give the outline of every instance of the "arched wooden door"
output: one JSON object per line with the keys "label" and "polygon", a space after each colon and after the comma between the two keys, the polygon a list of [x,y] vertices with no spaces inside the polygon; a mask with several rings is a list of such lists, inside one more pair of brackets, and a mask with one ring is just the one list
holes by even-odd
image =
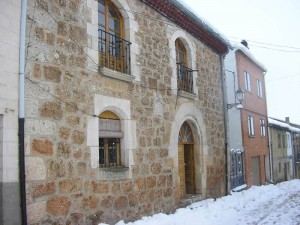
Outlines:
{"label": "arched wooden door", "polygon": [[180,187],[181,195],[183,196],[187,194],[194,194],[195,192],[195,187],[194,156],[194,147],[192,130],[191,129],[187,122],[184,122],[180,129],[179,133],[178,142],[178,171],[180,179]]}

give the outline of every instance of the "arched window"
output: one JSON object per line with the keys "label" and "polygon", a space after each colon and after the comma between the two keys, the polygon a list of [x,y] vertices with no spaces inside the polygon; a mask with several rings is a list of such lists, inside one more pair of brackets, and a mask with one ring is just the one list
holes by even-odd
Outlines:
{"label": "arched window", "polygon": [[121,166],[121,157],[120,140],[123,136],[123,132],[121,130],[121,125],[120,120],[117,115],[109,111],[105,111],[99,115],[99,167],[112,167]]}
{"label": "arched window", "polygon": [[99,61],[99,65],[114,70],[124,73],[130,74],[130,45],[131,43],[123,39],[124,35],[123,28],[124,24],[122,16],[117,7],[109,0],[98,0],[98,35]]}
{"label": "arched window", "polygon": [[191,129],[188,123],[186,122],[184,122],[181,127],[179,132],[178,141],[180,143],[193,143],[193,134]]}
{"label": "arched window", "polygon": [[177,87],[179,91],[183,91],[191,93],[193,93],[193,76],[192,72],[193,72],[189,67],[188,69],[187,57],[187,53],[186,49],[184,45],[180,39],[177,39],[175,42],[176,49],[176,53],[177,73]]}

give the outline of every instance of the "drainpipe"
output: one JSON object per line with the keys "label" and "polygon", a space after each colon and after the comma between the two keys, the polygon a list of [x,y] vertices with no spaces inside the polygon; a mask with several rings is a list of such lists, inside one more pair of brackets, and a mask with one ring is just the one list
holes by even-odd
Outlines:
{"label": "drainpipe", "polygon": [[273,175],[274,177],[273,170],[273,139],[272,132],[272,128],[271,126],[268,133],[269,135],[269,163],[270,173],[269,171],[270,175],[270,179],[271,183],[274,183],[274,179]]}
{"label": "drainpipe", "polygon": [[222,86],[223,100],[223,104],[224,126],[225,144],[225,195],[228,195],[228,135],[227,131],[228,129],[228,125],[227,120],[228,120],[227,101],[227,93],[225,85],[225,78],[224,74],[225,74],[224,66],[224,62],[225,54],[223,57],[221,54],[220,58],[221,68],[221,78]]}
{"label": "drainpipe", "polygon": [[25,164],[24,131],[25,118],[24,95],[24,85],[25,57],[25,46],[26,24],[26,12],[27,0],[22,0],[21,11],[20,37],[20,50],[19,57],[20,55],[19,64],[19,120],[19,177],[20,183],[21,215],[22,225],[27,225],[27,220],[26,199],[26,187],[25,168]]}

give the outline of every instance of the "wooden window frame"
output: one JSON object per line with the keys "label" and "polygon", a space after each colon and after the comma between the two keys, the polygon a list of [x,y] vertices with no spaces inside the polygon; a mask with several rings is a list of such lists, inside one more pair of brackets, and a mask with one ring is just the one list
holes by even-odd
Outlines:
{"label": "wooden window frame", "polygon": [[262,81],[258,79],[257,82],[258,97],[263,98],[262,82]]}
{"label": "wooden window frame", "polygon": [[[118,8],[114,4],[111,0],[103,0],[104,6],[104,11],[100,10],[98,5],[98,18],[100,14],[104,15],[105,22],[101,23],[100,19],[98,19],[98,31],[99,37],[98,36],[99,44],[99,65],[105,67],[109,69],[123,73],[130,74],[130,43],[124,39],[124,19]],[[110,19],[118,22],[120,31],[110,28],[109,23]],[[113,9],[117,16],[117,17],[111,16],[109,12],[109,7]],[[98,4],[100,4],[99,0],[98,0]]]}
{"label": "wooden window frame", "polygon": [[260,119],[260,123],[261,133],[261,137],[266,137],[266,133],[265,120],[264,119]]}
{"label": "wooden window frame", "polygon": [[248,133],[250,137],[253,137],[255,135],[254,126],[254,120],[253,116],[248,116]]}
{"label": "wooden window frame", "polygon": [[[100,168],[111,167],[117,167],[121,166],[121,140],[120,136],[122,135],[121,126],[121,124],[117,125],[119,126],[107,126],[107,127],[104,132],[99,130],[99,134],[102,133],[102,137],[100,134],[99,137],[99,166]],[[99,116],[99,122],[100,124],[100,119],[104,119],[111,120],[112,122],[117,120],[120,121],[119,117],[117,115],[110,111],[103,111]],[[111,142],[115,143],[116,147],[114,154],[116,154],[116,160],[114,161],[111,160],[110,157],[111,156],[109,150],[113,148],[110,145]]]}
{"label": "wooden window frame", "polygon": [[245,86],[245,90],[249,92],[251,92],[251,77],[250,73],[249,73],[246,71],[244,71]]}

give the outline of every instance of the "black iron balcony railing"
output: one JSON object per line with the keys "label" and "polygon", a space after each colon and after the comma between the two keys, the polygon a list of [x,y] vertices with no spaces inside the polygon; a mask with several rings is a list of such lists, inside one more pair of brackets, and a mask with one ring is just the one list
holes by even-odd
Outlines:
{"label": "black iron balcony railing", "polygon": [[106,67],[110,69],[124,73],[129,74],[131,73],[130,60],[131,62],[130,55],[130,48],[131,42],[125,40],[119,37],[105,31],[99,28],[98,33],[99,37],[98,35],[99,65],[102,67]]}
{"label": "black iron balcony railing", "polygon": [[194,94],[193,85],[193,70],[187,67],[186,67],[181,63],[177,63],[177,86],[179,91],[183,91]]}

